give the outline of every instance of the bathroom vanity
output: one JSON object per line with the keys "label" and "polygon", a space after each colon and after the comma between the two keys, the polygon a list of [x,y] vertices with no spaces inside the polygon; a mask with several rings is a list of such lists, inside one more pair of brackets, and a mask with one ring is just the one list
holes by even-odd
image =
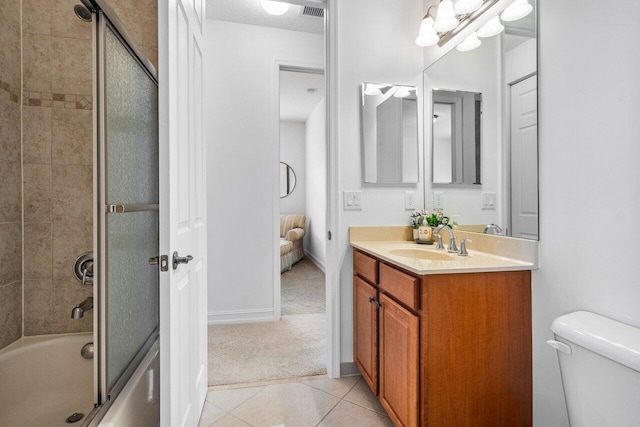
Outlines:
{"label": "bathroom vanity", "polygon": [[[354,362],[396,426],[532,426],[531,294],[531,270],[537,266],[537,242],[458,232],[457,236],[472,238],[484,252],[470,249],[467,258],[412,243],[407,227],[358,227],[352,227],[350,240],[353,247],[354,305]],[[506,251],[520,258],[505,257]]]}

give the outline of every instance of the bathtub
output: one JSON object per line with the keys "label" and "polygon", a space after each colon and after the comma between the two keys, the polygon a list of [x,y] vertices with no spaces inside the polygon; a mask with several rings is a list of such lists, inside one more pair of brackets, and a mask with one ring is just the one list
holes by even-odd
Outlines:
{"label": "bathtub", "polygon": [[[72,425],[81,426],[93,407],[94,400],[93,377],[93,360],[82,359],[80,352],[83,345],[93,341],[93,333],[66,335],[55,335],[43,337],[24,337],[0,351],[0,426],[18,427],[23,426],[34,426],[67,427]],[[66,423],[66,419],[73,413],[82,413],[86,416],[81,420],[73,424]]]}

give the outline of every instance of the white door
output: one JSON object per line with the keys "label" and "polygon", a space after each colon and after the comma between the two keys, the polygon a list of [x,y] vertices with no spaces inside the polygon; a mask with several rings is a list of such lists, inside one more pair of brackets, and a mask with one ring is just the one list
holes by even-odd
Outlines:
{"label": "white door", "polygon": [[537,85],[536,76],[533,76],[511,86],[511,208],[512,236],[530,239],[538,239],[538,154],[537,109]]}
{"label": "white door", "polygon": [[[160,274],[160,353],[161,427],[197,426],[207,390],[206,270],[206,227],[204,167],[205,157],[203,150],[203,69],[202,50],[205,0],[168,0],[159,2],[159,19],[160,157],[160,253],[168,256],[168,271]],[[171,259],[175,251],[182,257],[193,256],[191,262],[179,264],[175,270]]]}

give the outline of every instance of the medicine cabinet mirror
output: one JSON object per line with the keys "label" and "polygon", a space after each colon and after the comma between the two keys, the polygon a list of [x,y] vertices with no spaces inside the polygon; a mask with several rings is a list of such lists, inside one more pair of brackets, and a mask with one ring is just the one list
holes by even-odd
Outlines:
{"label": "medicine cabinet mirror", "polygon": [[410,86],[374,83],[362,83],[361,88],[361,130],[363,149],[363,155],[364,183],[388,184],[405,183],[417,183],[419,179],[417,98],[416,87]]}

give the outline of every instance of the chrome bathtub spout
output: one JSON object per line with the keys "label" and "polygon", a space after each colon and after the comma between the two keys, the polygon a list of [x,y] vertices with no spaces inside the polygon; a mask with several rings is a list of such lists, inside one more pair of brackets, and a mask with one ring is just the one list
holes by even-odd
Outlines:
{"label": "chrome bathtub spout", "polygon": [[93,309],[93,297],[89,297],[72,309],[71,318],[74,319],[79,319],[83,317],[84,313],[85,312],[90,310]]}
{"label": "chrome bathtub spout", "polygon": [[447,251],[451,253],[458,252],[458,248],[455,241],[455,237],[453,232],[452,230],[448,225],[440,224],[441,225],[437,226],[434,233],[439,236],[440,231],[443,229],[447,230],[449,235],[449,244],[447,248]]}

